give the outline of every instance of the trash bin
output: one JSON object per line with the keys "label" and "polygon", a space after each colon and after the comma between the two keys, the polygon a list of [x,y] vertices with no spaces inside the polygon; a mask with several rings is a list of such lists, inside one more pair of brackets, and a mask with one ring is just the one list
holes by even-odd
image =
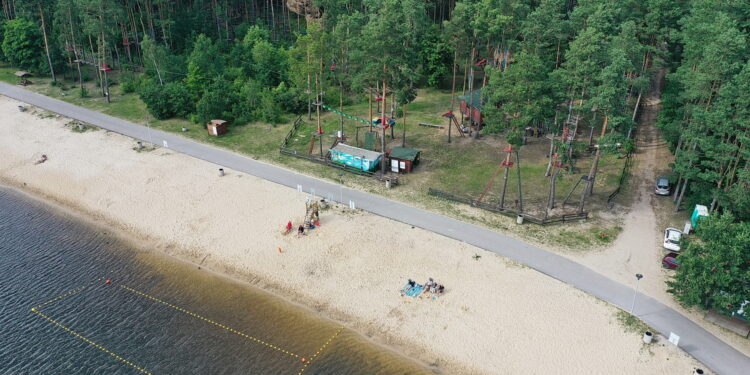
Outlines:
{"label": "trash bin", "polygon": [[517,217],[517,224],[523,224],[524,220],[524,215],[522,214],[518,214]]}
{"label": "trash bin", "polygon": [[653,333],[649,331],[645,331],[644,335],[643,336],[643,342],[647,344],[649,344],[652,342],[653,338]]}
{"label": "trash bin", "polygon": [[391,183],[390,179],[386,179],[385,181],[385,185],[387,189],[390,189],[391,187]]}

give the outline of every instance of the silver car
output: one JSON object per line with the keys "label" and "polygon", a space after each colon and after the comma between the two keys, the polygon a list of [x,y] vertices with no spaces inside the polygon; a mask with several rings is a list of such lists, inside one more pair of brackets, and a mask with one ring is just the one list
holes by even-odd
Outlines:
{"label": "silver car", "polygon": [[667,196],[671,193],[669,181],[668,179],[664,177],[659,177],[661,178],[658,178],[656,183],[655,194],[660,195]]}

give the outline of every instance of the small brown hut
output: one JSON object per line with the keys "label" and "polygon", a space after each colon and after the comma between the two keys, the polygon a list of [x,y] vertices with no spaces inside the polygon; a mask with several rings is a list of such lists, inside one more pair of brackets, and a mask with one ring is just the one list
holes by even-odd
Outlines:
{"label": "small brown hut", "polygon": [[207,125],[208,134],[214,136],[220,136],[224,134],[228,131],[228,125],[226,121],[222,120],[215,119],[210,121]]}
{"label": "small brown hut", "polygon": [[390,162],[391,171],[398,173],[409,173],[419,162],[421,151],[419,150],[403,147],[394,147],[388,154],[388,158]]}

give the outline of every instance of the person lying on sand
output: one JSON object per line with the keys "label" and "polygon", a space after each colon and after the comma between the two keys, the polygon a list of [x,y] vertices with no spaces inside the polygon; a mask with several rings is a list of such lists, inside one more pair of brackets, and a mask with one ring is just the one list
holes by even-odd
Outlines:
{"label": "person lying on sand", "polygon": [[43,154],[41,158],[35,162],[35,166],[36,165],[46,162],[48,160],[48,156],[47,158],[46,154]]}

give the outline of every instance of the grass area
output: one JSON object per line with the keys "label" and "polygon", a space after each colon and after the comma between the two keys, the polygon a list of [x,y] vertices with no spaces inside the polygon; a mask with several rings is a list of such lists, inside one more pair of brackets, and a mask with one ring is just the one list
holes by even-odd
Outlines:
{"label": "grass area", "polygon": [[[447,129],[418,126],[419,122],[446,125],[446,119],[439,116],[450,107],[450,92],[431,89],[420,89],[418,99],[407,107],[405,146],[422,150],[422,161],[412,174],[399,176],[403,186],[399,189],[416,189],[423,193],[430,187],[464,196],[479,197],[505,157],[503,150],[507,145],[501,136],[486,136],[480,139],[461,138],[453,128],[453,142],[447,145]],[[542,210],[546,202],[549,186],[549,178],[544,176],[548,160],[549,140],[545,138],[530,138],[527,145],[519,151],[523,198],[527,208]],[[601,159],[596,184],[594,200],[604,200],[617,186],[624,160],[614,155],[606,155]],[[559,174],[556,189],[556,199],[561,202],[583,174],[587,173],[593,158],[588,155],[578,159],[577,166],[572,172],[565,171]],[[310,152],[311,136],[317,127],[314,114],[313,121],[307,121],[290,141],[289,147],[303,153]],[[341,129],[340,116],[326,113],[322,117],[321,124],[325,134],[323,152],[333,143],[335,132]],[[363,146],[365,135],[369,130],[365,124],[348,120],[343,125],[344,132],[349,138],[349,144]],[[513,168],[509,170],[505,205],[514,205],[518,195],[517,170]],[[495,179],[483,201],[492,203],[499,203],[503,178],[502,171]],[[391,138],[390,129],[386,131],[386,149],[403,144],[403,121],[399,122],[394,133],[395,139]],[[342,108],[345,113],[365,119],[369,117],[367,101]],[[312,148],[312,154],[319,154],[320,145],[315,143]],[[575,193],[570,200],[575,204],[579,198],[580,193]],[[378,140],[374,149],[379,150],[381,146]],[[357,126],[363,126],[357,138]],[[375,129],[381,138],[383,130]]]}
{"label": "grass area", "polygon": [[[296,116],[289,115],[285,124],[274,126],[264,123],[253,123],[242,125],[231,125],[228,133],[221,137],[209,136],[203,126],[184,119],[157,120],[150,115],[137,94],[123,94],[117,82],[117,74],[111,74],[111,103],[107,103],[95,81],[95,71],[90,66],[85,74],[94,79],[84,83],[89,96],[81,97],[77,84],[77,77],[58,77],[62,84],[52,85],[49,78],[32,77],[33,84],[27,89],[90,109],[162,130],[179,134],[203,143],[214,145],[315,176],[343,183],[348,186],[375,193],[499,229],[507,229],[507,223],[478,215],[465,213],[451,205],[429,197],[426,190],[431,187],[464,196],[478,197],[484,190],[506,156],[502,149],[508,145],[501,136],[485,136],[479,139],[461,138],[453,128],[453,142],[447,144],[447,120],[440,115],[449,109],[451,101],[450,92],[433,89],[420,89],[416,100],[406,108],[406,118],[399,120],[392,137],[390,129],[386,132],[386,149],[402,145],[404,125],[406,129],[406,146],[422,150],[421,163],[412,173],[400,176],[400,185],[397,189],[387,190],[370,178],[352,175],[340,176],[338,170],[280,154],[278,149]],[[549,139],[533,138],[519,151],[524,210],[539,213],[545,206],[549,188],[549,178],[544,176],[548,161]],[[611,242],[620,231],[619,227],[578,227],[567,229],[562,225],[547,235],[545,242],[555,242],[567,247],[587,248]],[[614,155],[606,155],[601,160],[593,196],[586,209],[603,207],[607,197],[617,186],[624,160]],[[558,206],[583,174],[587,174],[593,158],[588,154],[578,159],[572,171],[562,171],[558,177],[556,195]],[[310,148],[310,139],[317,126],[314,111],[312,122],[303,114],[304,123],[290,141],[290,147],[306,154]],[[340,116],[326,112],[321,117],[323,131],[323,153],[333,143],[336,131],[341,129]],[[367,125],[346,119],[343,126],[349,144],[362,146],[367,128],[359,128],[359,138],[355,127]],[[513,168],[509,170],[506,194],[506,207],[514,207],[518,196],[517,170]],[[501,170],[483,201],[492,203],[498,203],[504,176]],[[367,119],[369,110],[368,102],[364,100],[343,108],[344,113]],[[15,83],[14,69],[6,65],[0,65],[0,80]],[[570,197],[569,213],[577,204],[582,186]],[[420,122],[443,125],[443,128],[419,126]],[[319,153],[320,147],[317,143],[313,148],[313,154]],[[374,149],[381,149],[379,139]],[[182,132],[183,126],[189,130]]]}
{"label": "grass area", "polygon": [[653,334],[657,334],[658,332],[638,318],[627,312],[623,310],[619,310],[616,315],[618,322],[622,325],[626,332],[637,333],[642,335],[645,331],[649,331],[653,333]]}
{"label": "grass area", "polygon": [[562,246],[573,249],[587,249],[595,246],[608,244],[612,242],[623,229],[619,226],[595,226],[584,230],[574,230],[562,229],[553,235],[551,240]]}

